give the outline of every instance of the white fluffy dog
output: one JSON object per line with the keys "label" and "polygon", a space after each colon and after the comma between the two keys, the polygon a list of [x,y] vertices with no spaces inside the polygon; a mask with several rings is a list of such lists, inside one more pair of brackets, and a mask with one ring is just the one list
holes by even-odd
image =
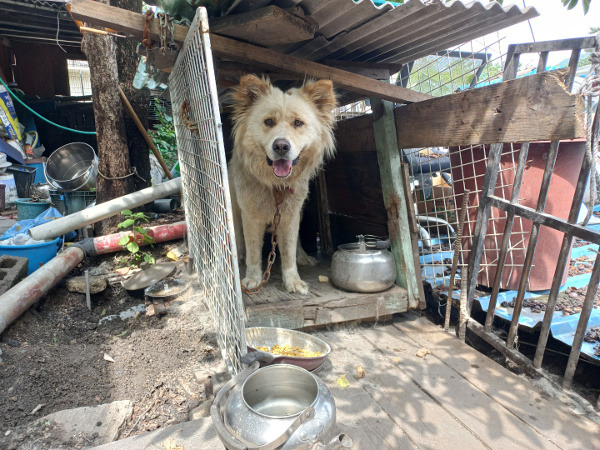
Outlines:
{"label": "white fluffy dog", "polygon": [[284,288],[289,292],[308,294],[308,286],[298,275],[297,264],[310,264],[313,259],[307,256],[297,242],[302,207],[308,193],[309,180],[314,176],[326,157],[332,156],[335,150],[333,128],[335,121],[333,111],[336,106],[336,100],[331,81],[327,80],[306,83],[300,88],[291,89],[285,92],[271,85],[269,81],[252,75],[243,76],[234,94],[235,103],[233,118],[234,149],[229,168],[229,175],[237,248],[241,259],[245,256],[247,270],[242,284],[249,289],[257,287],[262,279],[262,248],[265,231],[271,231],[276,207],[275,198],[277,190],[282,191],[283,200],[279,207],[281,218],[277,233]]}

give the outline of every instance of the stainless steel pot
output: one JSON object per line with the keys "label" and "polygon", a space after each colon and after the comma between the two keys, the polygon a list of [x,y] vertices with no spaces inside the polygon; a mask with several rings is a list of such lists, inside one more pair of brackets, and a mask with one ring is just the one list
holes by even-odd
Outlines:
{"label": "stainless steel pot", "polygon": [[389,241],[380,240],[367,244],[363,236],[359,234],[357,243],[353,243],[340,245],[332,257],[331,272],[332,282],[339,288],[350,291],[371,293],[386,290],[394,284],[396,277],[396,269],[393,256],[389,250]]}
{"label": "stainless steel pot", "polygon": [[263,450],[278,449],[329,449],[348,448],[352,446],[352,440],[346,435],[337,435],[335,403],[330,391],[320,379],[304,369],[293,365],[281,364],[258,368],[259,363],[255,362],[250,368],[232,378],[217,394],[211,408],[211,416],[216,430],[221,440],[228,449],[241,449],[254,448]]}
{"label": "stainless steel pot", "polygon": [[53,187],[62,192],[72,192],[78,190],[86,191],[95,188],[98,171],[98,159],[92,147],[86,143],[78,142],[74,142],[63,146],[54,151],[47,160],[43,167],[46,179]]}

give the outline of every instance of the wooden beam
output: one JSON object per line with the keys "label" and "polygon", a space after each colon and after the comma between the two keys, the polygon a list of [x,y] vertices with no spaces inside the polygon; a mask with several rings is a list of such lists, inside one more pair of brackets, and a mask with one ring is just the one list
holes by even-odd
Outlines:
{"label": "wooden beam", "polygon": [[[432,98],[428,95],[352,73],[281,53],[214,34],[210,34],[210,38],[212,50],[215,56],[284,73],[299,74],[303,78],[310,77],[320,79],[330,79],[336,87],[357,93],[384,99],[398,103],[408,103],[421,101]],[[88,0],[73,0],[71,4],[71,12],[73,19],[110,28],[141,39],[145,22],[144,15]],[[174,24],[174,40],[183,43],[189,27]],[[149,28],[152,38],[159,40],[159,28],[157,19],[151,19]]]}
{"label": "wooden beam", "polygon": [[311,39],[314,37],[315,28],[311,23],[300,17],[276,6],[272,5],[245,13],[212,19],[210,23],[210,28],[213,33],[246,41],[258,45],[269,47],[276,45],[289,44]]}
{"label": "wooden beam", "polygon": [[400,71],[403,64],[393,63],[378,63],[354,61],[325,60],[325,64],[330,67],[334,67],[371,78],[382,80],[389,82],[390,76]]}
{"label": "wooden beam", "polygon": [[407,201],[404,190],[404,175],[401,158],[398,149],[396,126],[394,119],[393,103],[375,98],[371,98],[371,103],[373,110],[373,127],[384,202],[388,218],[388,229],[391,242],[391,250],[395,260],[397,273],[396,284],[407,289],[410,308],[416,308],[425,303],[424,298],[420,267],[416,265],[413,250]]}
{"label": "wooden beam", "polygon": [[299,74],[305,77],[311,77],[319,79],[330,79],[334,84],[338,88],[399,103],[406,103],[417,102],[432,98],[431,96],[359,75],[292,56],[283,54],[267,49],[244,43],[220,36],[211,34],[210,38],[213,54],[219,57],[226,58],[276,71]]}
{"label": "wooden beam", "polygon": [[[89,0],[72,0],[70,4],[70,11],[73,19],[84,22],[113,29],[125,34],[129,37],[137,37],[141,42],[145,22],[145,18],[143,14],[130,11]],[[190,27],[174,24],[174,40],[179,43],[183,43]],[[151,19],[150,24],[150,34],[154,40],[159,41],[160,39],[159,24],[157,19]]]}
{"label": "wooden beam", "polygon": [[519,54],[528,53],[536,53],[552,51],[556,51],[580,49],[593,48],[595,45],[595,37],[585,37],[579,38],[558,40],[509,45],[509,48],[514,48],[514,52]]}
{"label": "wooden beam", "polygon": [[569,139],[585,137],[583,118],[584,103],[581,96],[567,92],[562,81],[566,75],[563,70],[543,73],[433,99],[397,108],[395,114],[399,148],[414,148],[430,146],[452,146],[495,143]]}

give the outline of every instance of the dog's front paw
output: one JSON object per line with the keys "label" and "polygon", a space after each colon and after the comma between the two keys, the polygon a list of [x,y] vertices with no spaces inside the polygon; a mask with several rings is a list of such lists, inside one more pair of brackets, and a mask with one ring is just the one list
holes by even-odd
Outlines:
{"label": "dog's front paw", "polygon": [[310,256],[304,252],[297,254],[297,264],[300,266],[310,267],[314,267],[318,265],[318,261],[315,257]]}
{"label": "dog's front paw", "polygon": [[287,292],[294,293],[299,293],[304,295],[308,294],[308,285],[302,280],[297,276],[293,277],[287,278],[284,279],[284,287]]}
{"label": "dog's front paw", "polygon": [[262,281],[261,277],[251,276],[246,276],[242,281],[242,285],[248,289],[253,289],[257,287],[261,282]]}

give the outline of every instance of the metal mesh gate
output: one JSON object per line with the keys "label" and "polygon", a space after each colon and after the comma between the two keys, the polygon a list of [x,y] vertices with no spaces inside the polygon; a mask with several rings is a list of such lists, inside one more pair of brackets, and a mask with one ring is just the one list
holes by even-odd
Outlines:
{"label": "metal mesh gate", "polygon": [[241,368],[240,357],[246,353],[244,311],[241,296],[239,273],[233,226],[229,188],[216,85],[209,39],[207,14],[205,8],[199,8],[170,77],[169,81],[183,187],[184,201],[188,231],[189,250],[217,331],[219,344],[224,359],[230,372],[237,373]]}

